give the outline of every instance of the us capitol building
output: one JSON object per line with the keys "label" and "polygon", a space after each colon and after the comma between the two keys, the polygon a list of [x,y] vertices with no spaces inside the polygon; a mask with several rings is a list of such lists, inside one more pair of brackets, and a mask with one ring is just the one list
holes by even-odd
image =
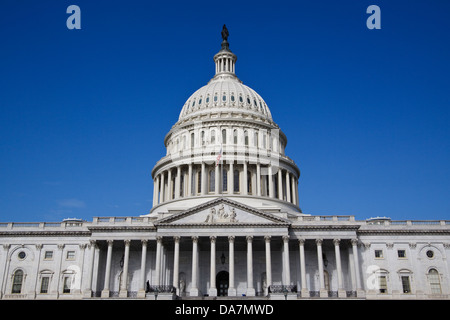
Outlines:
{"label": "us capitol building", "polygon": [[57,223],[51,222],[26,223],[0,222],[0,299],[221,299],[227,297],[274,299],[450,299],[450,270],[447,258],[450,253],[450,221],[396,221],[383,217],[357,221],[354,216],[318,216],[303,214],[299,206],[298,187],[300,171],[295,162],[286,155],[287,137],[274,121],[266,103],[258,93],[244,84],[236,75],[236,56],[229,48],[227,28],[223,26],[221,50],[214,57],[215,75],[209,82],[191,95],[182,107],[178,120],[164,138],[167,154],[157,162],[151,173],[154,183],[153,206],[148,215],[120,217],[94,217],[92,221],[69,219]]}

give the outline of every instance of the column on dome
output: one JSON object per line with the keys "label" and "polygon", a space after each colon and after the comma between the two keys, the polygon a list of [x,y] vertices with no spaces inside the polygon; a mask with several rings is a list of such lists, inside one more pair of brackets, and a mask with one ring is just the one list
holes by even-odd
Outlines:
{"label": "column on dome", "polygon": [[291,202],[294,204],[296,204],[297,200],[296,202],[296,193],[295,182],[295,178],[293,174],[291,177],[291,181],[292,197]]}
{"label": "column on dome", "polygon": [[257,196],[261,196],[261,166],[259,162],[258,162],[256,166],[256,184]]}
{"label": "column on dome", "polygon": [[168,170],[167,187],[168,191],[167,198],[168,201],[172,200],[172,192],[173,188],[172,179],[172,170],[170,169]]}
{"label": "column on dome", "polygon": [[270,163],[268,166],[268,175],[267,177],[269,185],[269,197],[272,198],[274,197],[274,186],[273,179],[272,166]]}
{"label": "column on dome", "polygon": [[206,185],[208,184],[204,182],[207,181],[206,176],[207,176],[205,167],[205,163],[203,161],[201,164],[201,183],[200,181],[201,187],[201,195],[205,195],[207,191],[208,186]]}
{"label": "column on dome", "polygon": [[282,171],[281,167],[278,167],[278,173],[277,171],[278,181],[278,198],[279,200],[283,200],[283,192],[282,175]]}
{"label": "column on dome", "polygon": [[229,193],[231,196],[234,192],[234,161],[232,160],[229,165],[228,187]]}
{"label": "column on dome", "polygon": [[192,188],[193,170],[193,164],[191,163],[189,163],[188,170],[188,184],[187,188],[188,192],[187,197],[192,196],[193,192]]}
{"label": "column on dome", "polygon": [[178,199],[180,197],[181,183],[181,166],[177,166],[177,172],[175,180],[175,199]]}
{"label": "column on dome", "polygon": [[246,195],[248,194],[248,179],[247,164],[247,160],[246,162],[244,158],[243,167],[243,183],[240,185],[243,185],[243,189],[241,193],[241,194]]}
{"label": "column on dome", "polygon": [[291,198],[290,183],[290,174],[288,170],[286,170],[286,175],[285,179],[286,187],[286,200],[287,202],[291,202]]}
{"label": "column on dome", "polygon": [[165,191],[165,187],[164,187],[165,185],[164,172],[161,172],[160,176],[161,176],[160,192],[159,199],[159,203],[163,203],[165,199],[164,195]]}
{"label": "column on dome", "polygon": [[220,191],[221,187],[220,189],[219,182],[221,181],[220,177],[220,173],[219,170],[221,166],[220,165],[216,165],[215,168],[215,194],[218,195],[219,195]]}

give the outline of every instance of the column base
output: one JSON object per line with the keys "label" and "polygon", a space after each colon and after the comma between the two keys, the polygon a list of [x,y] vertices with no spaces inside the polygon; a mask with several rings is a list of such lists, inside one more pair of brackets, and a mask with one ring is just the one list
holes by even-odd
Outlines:
{"label": "column base", "polygon": [[199,292],[198,288],[191,288],[189,293],[191,297],[192,296],[197,296],[195,297],[199,296]]}
{"label": "column base", "polygon": [[347,296],[346,291],[342,289],[341,289],[339,290],[338,291],[338,298],[346,298]]}
{"label": "column base", "polygon": [[128,291],[126,290],[120,290],[119,293],[119,298],[127,298],[128,296]]}
{"label": "column base", "polygon": [[301,290],[301,297],[308,297],[309,299],[310,295],[309,290],[305,288]]}
{"label": "column base", "polygon": [[237,294],[236,288],[228,288],[228,296],[236,296]]}
{"label": "column base", "polygon": [[101,298],[109,298],[110,294],[110,293],[109,289],[106,289],[102,290],[101,294]]}
{"label": "column base", "polygon": [[84,291],[83,294],[83,298],[91,298],[92,296],[92,292],[93,294],[92,290],[88,289]]}
{"label": "column base", "polygon": [[365,298],[366,296],[366,294],[364,290],[362,289],[357,289],[357,297],[360,298]]}
{"label": "column base", "polygon": [[216,297],[217,295],[217,288],[210,288],[208,291],[208,295],[211,297]]}
{"label": "column base", "polygon": [[140,289],[137,294],[137,298],[146,298],[146,293],[144,289]]}
{"label": "column base", "polygon": [[252,296],[250,297],[256,296],[256,293],[254,288],[247,288],[246,295],[247,296]]}
{"label": "column base", "polygon": [[321,289],[319,293],[319,297],[324,298],[328,298],[328,291],[324,289]]}

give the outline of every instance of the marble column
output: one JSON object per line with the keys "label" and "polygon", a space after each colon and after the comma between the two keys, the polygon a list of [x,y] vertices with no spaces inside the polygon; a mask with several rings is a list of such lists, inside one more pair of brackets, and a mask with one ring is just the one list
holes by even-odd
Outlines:
{"label": "marble column", "polygon": [[146,275],[146,263],[147,247],[148,241],[147,239],[143,239],[142,241],[141,239],[142,248],[141,259],[140,278],[138,294],[138,298],[145,298],[146,292],[145,293]]}
{"label": "marble column", "polygon": [[263,294],[267,295],[268,293],[268,289],[272,284],[272,274],[271,255],[271,246],[270,242],[271,240],[271,236],[266,236],[264,237],[265,241],[265,245],[266,261],[266,284],[265,293]]}
{"label": "marble column", "polygon": [[286,170],[285,183],[286,181],[286,200],[287,202],[291,202],[291,198],[290,183],[290,174],[288,170]]}
{"label": "marble column", "polygon": [[165,191],[164,171],[160,174],[161,178],[160,190],[159,199],[159,203],[163,203],[165,199],[164,195]]}
{"label": "marble column", "polygon": [[169,169],[168,172],[168,176],[167,187],[168,185],[167,199],[168,201],[172,200],[173,191],[172,174],[172,169]]}
{"label": "marble column", "polygon": [[178,296],[180,295],[179,288],[179,250],[180,240],[180,236],[175,236],[173,237],[174,241],[174,263],[173,286],[175,289],[175,291]]}
{"label": "marble column", "polygon": [[198,284],[197,275],[198,277],[198,241],[199,237],[197,236],[193,236],[192,239],[192,282],[190,292],[190,296],[197,296],[199,295]]}
{"label": "marble column", "polygon": [[356,277],[357,297],[365,297],[365,292],[362,288],[361,281],[360,272],[360,268],[358,254],[357,246],[358,242],[358,239],[354,238],[356,239],[351,239],[353,254],[355,271]]}
{"label": "marble column", "polygon": [[335,248],[335,254],[337,271],[338,281],[338,297],[346,298],[346,291],[344,290],[343,283],[342,268],[341,264],[340,249],[340,239],[334,239],[333,241]]}
{"label": "marble column", "polygon": [[272,168],[271,164],[269,164],[268,169],[268,173],[267,177],[269,186],[269,196],[270,198],[274,198],[274,188],[273,177]]}
{"label": "marble column", "polygon": [[128,270],[129,260],[130,244],[131,240],[124,240],[125,247],[124,256],[124,261],[120,286],[119,297],[124,298],[128,296],[127,284],[128,280]]}
{"label": "marble column", "polygon": [[108,247],[107,251],[106,266],[105,271],[104,288],[101,293],[101,297],[104,298],[109,298],[109,286],[110,282],[111,264],[112,252],[113,244],[113,240],[107,240]]}
{"label": "marble column", "polygon": [[208,187],[207,183],[204,182],[207,181],[208,181],[207,176],[205,165],[205,162],[202,162],[201,165],[201,195],[203,195],[207,194],[208,190],[207,192]]}
{"label": "marble column", "polygon": [[328,293],[326,289],[325,288],[324,277],[323,262],[323,258],[322,247],[323,239],[316,239],[317,250],[317,254],[319,271],[320,294],[320,297],[328,297]]}
{"label": "marble column", "polygon": [[[192,196],[193,192],[192,187],[192,182],[193,176],[192,178],[193,169],[193,165],[191,162],[188,167],[188,185],[187,187],[188,193],[187,197]],[[195,188],[194,189],[195,191]]]}
{"label": "marble column", "polygon": [[209,296],[217,296],[216,279],[216,236],[210,236],[210,287],[208,291]]}
{"label": "marble column", "polygon": [[181,182],[181,167],[179,166],[177,166],[177,174],[175,180],[175,199],[176,199],[180,198]]}
{"label": "marble column", "polygon": [[243,186],[241,194],[246,195],[248,194],[248,176],[247,163],[244,159],[243,166],[243,177],[241,185]]}
{"label": "marble column", "polygon": [[279,200],[283,200],[283,193],[282,176],[282,171],[281,167],[278,167],[278,173],[277,171],[278,181],[278,198]]}
{"label": "marble column", "polygon": [[161,270],[161,254],[162,238],[161,236],[157,236],[156,239],[156,249],[155,276],[155,286],[160,286]]}
{"label": "marble column", "polygon": [[230,236],[228,237],[229,241],[229,281],[228,296],[236,296],[235,279],[234,281],[235,276],[234,271],[234,242],[235,238],[234,236]]}
{"label": "marble column", "polygon": [[310,297],[308,288],[307,290],[306,277],[306,271],[305,258],[305,254],[304,247],[305,239],[299,239],[299,245],[300,261],[301,281],[301,297]]}
{"label": "marble column", "polygon": [[290,271],[289,252],[289,236],[287,235],[285,236],[283,236],[283,242],[284,246],[283,255],[284,278],[284,285],[290,285]]}
{"label": "marble column", "polygon": [[247,243],[247,290],[246,295],[249,296],[255,296],[255,291],[253,283],[253,253],[252,246],[253,236],[248,236],[246,237]]}
{"label": "marble column", "polygon": [[257,163],[256,170],[256,188],[258,198],[260,195],[261,197],[261,167],[260,163]]}
{"label": "marble column", "polygon": [[83,293],[83,297],[88,298],[92,297],[92,292],[93,294],[92,287],[93,273],[94,269],[95,255],[96,241],[94,240],[90,240],[90,243],[88,247],[90,249],[89,268],[87,274],[87,280],[86,278],[87,285]]}

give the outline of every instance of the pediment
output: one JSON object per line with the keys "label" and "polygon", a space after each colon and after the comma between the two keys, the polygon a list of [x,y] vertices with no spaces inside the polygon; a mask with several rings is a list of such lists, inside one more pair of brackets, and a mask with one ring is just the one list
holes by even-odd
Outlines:
{"label": "pediment", "polygon": [[166,225],[170,225],[174,226],[179,225],[200,225],[209,226],[240,225],[266,225],[270,224],[281,225],[286,225],[290,224],[290,221],[269,213],[266,213],[251,207],[226,198],[218,198],[213,200],[192,208],[172,215],[156,221],[155,224],[161,226]]}

